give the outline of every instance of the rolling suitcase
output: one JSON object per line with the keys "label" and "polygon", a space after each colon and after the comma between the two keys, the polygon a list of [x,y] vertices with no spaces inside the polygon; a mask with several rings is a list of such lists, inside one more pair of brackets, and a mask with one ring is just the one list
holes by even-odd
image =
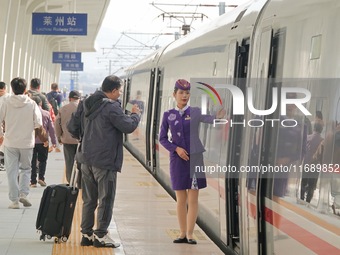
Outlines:
{"label": "rolling suitcase", "polygon": [[76,186],[78,175],[78,170],[75,163],[75,165],[73,169],[71,178],[70,185],[66,184],[50,185],[46,187],[43,193],[37,217],[36,226],[37,231],[40,233],[40,240],[46,240],[46,236],[49,240],[50,239],[55,236],[55,242],[58,243],[65,242],[67,241],[71,231],[72,222],[77,199],[79,190]]}

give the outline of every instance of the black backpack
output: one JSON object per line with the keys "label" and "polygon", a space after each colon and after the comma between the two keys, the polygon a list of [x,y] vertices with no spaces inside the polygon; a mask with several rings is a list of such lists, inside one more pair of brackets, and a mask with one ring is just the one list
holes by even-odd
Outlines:
{"label": "black backpack", "polygon": [[52,96],[51,98],[50,96],[49,102],[52,106],[55,116],[59,115],[58,114],[58,103],[56,98]]}

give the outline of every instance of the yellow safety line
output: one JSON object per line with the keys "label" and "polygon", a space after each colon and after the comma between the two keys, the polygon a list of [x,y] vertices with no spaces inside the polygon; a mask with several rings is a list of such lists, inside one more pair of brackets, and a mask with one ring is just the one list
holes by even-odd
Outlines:
{"label": "yellow safety line", "polygon": [[[113,248],[96,248],[92,246],[80,246],[81,236],[80,228],[82,213],[82,200],[81,189],[79,192],[76,205],[73,219],[72,224],[71,233],[67,242],[61,243],[54,243],[52,251],[52,255],[115,255]],[[66,179],[64,175],[64,182],[66,182]]]}

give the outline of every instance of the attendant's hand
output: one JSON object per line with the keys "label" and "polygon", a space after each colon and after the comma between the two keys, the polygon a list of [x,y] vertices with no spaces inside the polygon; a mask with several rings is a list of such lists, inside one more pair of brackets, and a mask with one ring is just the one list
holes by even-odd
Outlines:
{"label": "attendant's hand", "polygon": [[47,141],[43,143],[44,148],[45,147],[48,147],[49,146],[49,142]]}
{"label": "attendant's hand", "polygon": [[176,150],[176,152],[179,156],[180,157],[184,160],[187,161],[189,160],[188,152],[184,149],[180,147],[177,147]]}
{"label": "attendant's hand", "polygon": [[216,115],[216,118],[221,119],[226,115],[226,110],[223,108],[219,110]]}

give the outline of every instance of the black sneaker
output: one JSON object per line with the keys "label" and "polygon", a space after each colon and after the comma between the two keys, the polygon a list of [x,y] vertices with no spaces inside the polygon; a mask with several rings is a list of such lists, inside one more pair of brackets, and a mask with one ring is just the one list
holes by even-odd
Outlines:
{"label": "black sneaker", "polygon": [[116,248],[120,246],[120,244],[119,243],[115,243],[111,236],[110,236],[108,232],[107,234],[100,238],[95,233],[94,236],[94,241],[93,246],[96,247],[105,247]]}
{"label": "black sneaker", "polygon": [[83,234],[82,237],[81,242],[81,246],[92,246],[94,242],[93,243],[94,237],[93,233],[92,235]]}

